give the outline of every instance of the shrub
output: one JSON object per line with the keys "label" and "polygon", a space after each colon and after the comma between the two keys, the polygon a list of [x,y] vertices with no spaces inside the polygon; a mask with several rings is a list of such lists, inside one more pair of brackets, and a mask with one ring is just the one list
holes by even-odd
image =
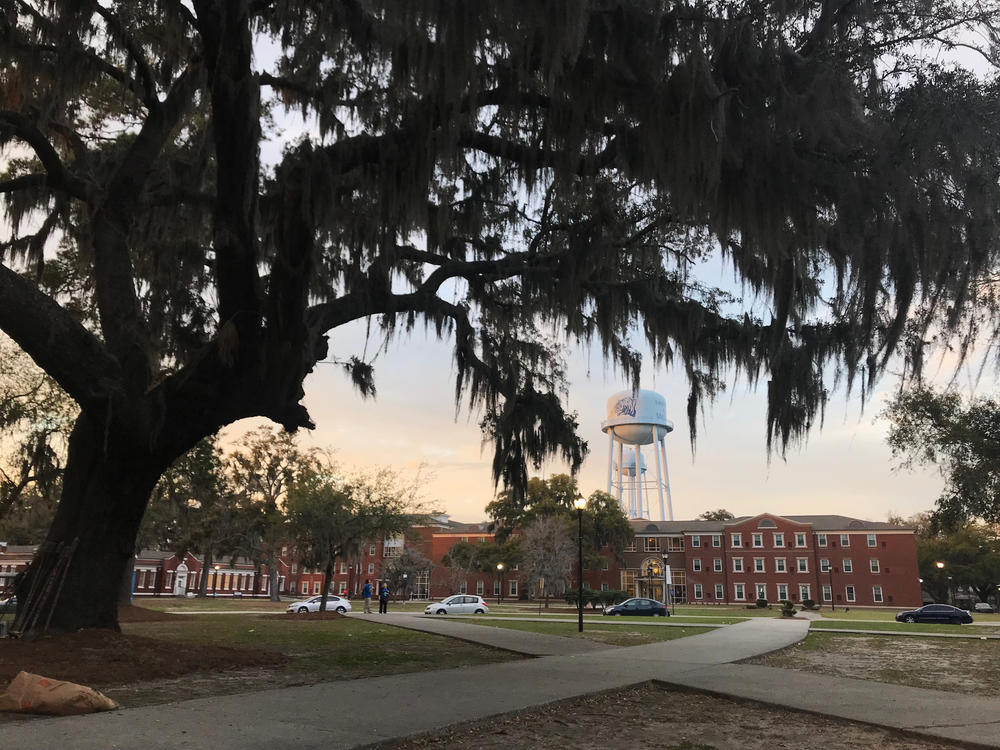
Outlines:
{"label": "shrub", "polygon": [[783,617],[793,617],[796,611],[794,606],[791,601],[787,600],[781,600],[781,608],[780,612]]}
{"label": "shrub", "polygon": [[756,600],[756,607],[762,609],[768,607],[768,600],[761,598]]}
{"label": "shrub", "polygon": [[816,610],[816,604],[814,600],[810,599],[803,599],[802,604],[803,608],[807,610]]}

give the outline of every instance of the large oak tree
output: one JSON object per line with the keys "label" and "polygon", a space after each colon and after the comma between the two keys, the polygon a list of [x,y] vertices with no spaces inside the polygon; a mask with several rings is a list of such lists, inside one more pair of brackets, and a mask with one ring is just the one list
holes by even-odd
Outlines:
{"label": "large oak tree", "polygon": [[[61,504],[25,589],[56,573],[62,582],[51,622],[57,627],[116,626],[115,594],[153,485],[171,462],[221,425],[259,415],[292,430],[313,425],[301,402],[304,379],[320,359],[339,360],[365,394],[375,389],[371,364],[328,347],[328,332],[362,318],[391,332],[422,324],[454,340],[456,394],[481,414],[497,480],[523,493],[531,465],[559,453],[576,469],[586,450],[561,402],[560,340],[595,341],[626,377],[638,382],[640,339],[658,361],[684,368],[691,384],[689,419],[732,373],[768,383],[768,442],[782,448],[819,420],[828,392],[823,377],[839,375],[866,388],[898,344],[906,345],[919,366],[923,330],[943,312],[945,325],[956,327],[996,258],[997,161],[995,84],[922,59],[927,44],[954,46],[967,29],[997,21],[991,2],[738,1],[386,2],[376,0],[3,0],[0,7],[0,143],[9,158],[0,185],[7,218],[0,270],[0,327],[78,402],[81,413],[70,438]],[[274,165],[261,160],[284,108],[305,116],[311,134],[288,143]],[[696,269],[721,256],[752,306],[706,283]]]}

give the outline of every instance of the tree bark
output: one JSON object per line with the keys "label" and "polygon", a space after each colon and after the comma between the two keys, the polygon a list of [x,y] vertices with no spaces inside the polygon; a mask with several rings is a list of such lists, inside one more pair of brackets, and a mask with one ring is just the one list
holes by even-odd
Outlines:
{"label": "tree bark", "polygon": [[[48,627],[58,630],[73,630],[81,628],[118,628],[118,594],[128,567],[134,559],[134,546],[139,526],[153,487],[172,459],[151,455],[147,442],[145,450],[112,426],[107,431],[82,414],[70,436],[62,497],[47,538],[17,590],[19,600],[30,604],[28,597],[33,588],[40,608],[32,629]],[[74,555],[60,568],[58,549],[68,547],[78,540]]]}

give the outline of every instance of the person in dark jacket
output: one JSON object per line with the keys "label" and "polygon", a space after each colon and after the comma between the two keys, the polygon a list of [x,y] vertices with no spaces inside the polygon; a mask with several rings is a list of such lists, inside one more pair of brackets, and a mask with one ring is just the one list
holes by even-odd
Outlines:
{"label": "person in dark jacket", "polygon": [[385,584],[383,584],[379,592],[379,614],[387,613],[387,608],[389,597],[389,593]]}

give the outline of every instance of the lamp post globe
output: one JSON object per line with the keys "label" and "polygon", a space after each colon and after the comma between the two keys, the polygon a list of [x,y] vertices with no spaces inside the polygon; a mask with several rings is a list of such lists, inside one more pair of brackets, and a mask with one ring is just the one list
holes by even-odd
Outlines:
{"label": "lamp post globe", "polygon": [[499,580],[499,586],[497,600],[497,602],[499,605],[502,599],[503,591],[503,578],[504,562],[497,562],[496,568],[498,572]]}
{"label": "lamp post globe", "polygon": [[583,511],[586,506],[586,501],[582,494],[578,494],[574,500],[574,506],[577,511],[578,517],[578,585],[577,593],[578,607],[578,632],[583,633],[583,587],[582,574],[583,566],[582,543],[582,515]]}

